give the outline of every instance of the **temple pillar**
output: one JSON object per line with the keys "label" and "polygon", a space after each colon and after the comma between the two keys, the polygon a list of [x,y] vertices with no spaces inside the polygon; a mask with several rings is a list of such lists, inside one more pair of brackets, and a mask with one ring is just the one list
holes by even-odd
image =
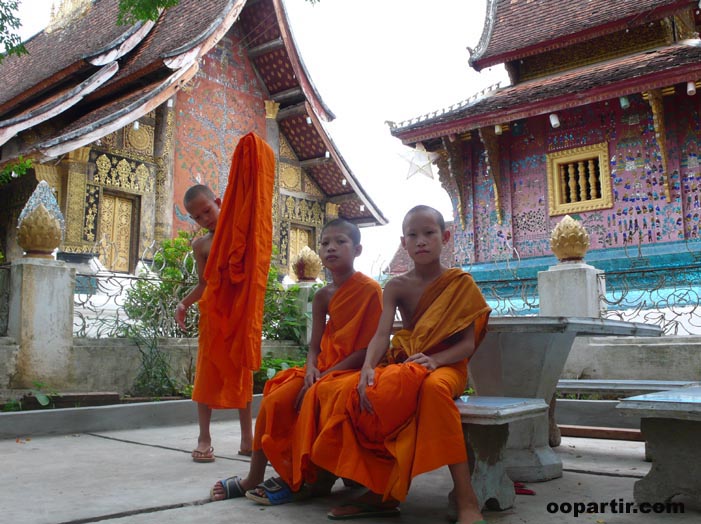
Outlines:
{"label": "temple pillar", "polygon": [[159,244],[173,236],[173,205],[174,183],[174,153],[173,149],[174,117],[174,105],[176,97],[174,96],[167,103],[163,104],[156,109],[156,114],[154,134],[154,149],[153,153],[157,166],[155,186],[155,213],[154,240]]}
{"label": "temple pillar", "polygon": [[63,244],[63,250],[80,252],[83,245],[83,229],[85,218],[85,208],[89,147],[82,147],[69,153],[62,163],[67,171],[66,191],[65,200],[65,234]]}

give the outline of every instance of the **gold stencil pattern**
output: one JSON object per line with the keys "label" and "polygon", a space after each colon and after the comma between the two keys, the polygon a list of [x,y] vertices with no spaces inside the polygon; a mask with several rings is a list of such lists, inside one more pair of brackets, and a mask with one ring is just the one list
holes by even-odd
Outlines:
{"label": "gold stencil pattern", "polygon": [[68,177],[66,224],[66,229],[65,236],[66,242],[77,243],[81,241],[81,235],[84,213],[84,207],[86,188],[86,177],[83,173],[69,172]]}
{"label": "gold stencil pattern", "polygon": [[131,222],[133,202],[129,199],[107,194],[103,196],[100,207],[99,248],[100,260],[109,270],[123,272],[129,271],[131,235]]}
{"label": "gold stencil pattern", "polygon": [[133,149],[139,152],[153,155],[154,139],[154,129],[153,127],[141,124],[138,129],[134,129],[131,125],[124,128],[125,134],[125,143],[129,149]]}
{"label": "gold stencil pattern", "polygon": [[282,188],[295,191],[302,191],[301,176],[301,168],[292,165],[284,162],[280,162],[280,184]]}
{"label": "gold stencil pattern", "polygon": [[284,216],[285,219],[304,224],[315,225],[323,225],[324,214],[320,204],[316,201],[312,201],[291,196],[285,197]]}
{"label": "gold stencil pattern", "polygon": [[94,181],[105,186],[110,186],[136,193],[149,193],[153,191],[153,178],[149,169],[145,164],[123,158],[111,157],[106,154],[102,154],[95,161],[97,172],[94,176]]}
{"label": "gold stencil pattern", "polygon": [[288,141],[284,135],[280,133],[279,138],[279,154],[281,158],[289,159],[298,160],[298,159],[291,147]]}
{"label": "gold stencil pattern", "polygon": [[305,174],[303,177],[304,184],[303,185],[303,191],[308,194],[322,198],[325,196],[318,185],[314,181],[311,177]]}

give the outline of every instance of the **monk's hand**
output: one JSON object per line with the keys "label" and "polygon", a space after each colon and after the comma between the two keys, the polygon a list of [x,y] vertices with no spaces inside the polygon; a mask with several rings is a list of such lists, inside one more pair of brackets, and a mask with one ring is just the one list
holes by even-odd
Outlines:
{"label": "monk's hand", "polygon": [[183,331],[187,330],[185,322],[186,315],[187,311],[187,307],[181,302],[179,302],[176,307],[175,314],[175,319],[177,324]]}
{"label": "monk's hand", "polygon": [[431,357],[422,353],[418,353],[408,357],[405,362],[413,362],[422,366],[432,371],[440,367],[438,363]]}
{"label": "monk's hand", "polygon": [[362,411],[367,411],[370,413],[374,412],[372,405],[366,393],[366,388],[374,385],[375,369],[368,367],[363,367],[361,370],[358,385],[358,390],[360,405]]}
{"label": "monk's hand", "polygon": [[305,378],[305,388],[309,388],[321,377],[321,373],[315,366],[311,366],[307,363]]}

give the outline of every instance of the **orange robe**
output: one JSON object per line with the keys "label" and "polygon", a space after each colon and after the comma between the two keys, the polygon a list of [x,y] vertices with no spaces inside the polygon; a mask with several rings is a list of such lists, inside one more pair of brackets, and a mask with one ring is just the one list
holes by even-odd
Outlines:
{"label": "orange robe", "polygon": [[[256,421],[253,450],[263,449],[269,461],[281,477],[296,491],[301,487],[300,459],[301,449],[296,431],[297,427],[314,442],[314,387],[310,388],[305,395],[303,407],[298,413],[294,405],[298,394],[304,385],[305,368],[292,368],[280,372],[266,382],[261,405]],[[382,309],[381,288],[377,282],[357,271],[333,294],[328,307],[328,318],[320,344],[317,367],[322,372],[338,364],[353,352],[366,348],[375,332]],[[317,381],[321,382],[334,375],[332,373]],[[293,474],[294,464],[298,470]],[[306,448],[311,449],[311,441]]]}
{"label": "orange robe", "polygon": [[273,150],[257,135],[250,133],[240,139],[233,156],[229,177],[204,274],[207,285],[199,302],[200,316],[198,353],[195,381],[192,399],[214,408],[243,408],[252,400],[253,371],[260,367],[263,306],[272,249],[272,201],[275,171],[275,162]]}
{"label": "orange robe", "polygon": [[467,380],[467,360],[462,361],[430,371],[415,363],[396,363],[415,353],[431,354],[451,346],[449,338],[474,324],[475,348],[485,336],[490,309],[470,275],[458,269],[449,269],[427,288],[420,300],[411,322],[412,328],[399,331],[394,335],[388,357],[390,364],[376,368],[375,384],[366,390],[373,407],[373,414],[360,410],[357,389],[359,373],[348,374],[334,381],[329,380],[318,386],[317,397],[325,412],[322,427],[312,448],[311,461],[319,467],[326,469],[338,476],[355,480],[375,492],[399,501],[406,499],[412,477],[442,466],[464,462],[467,458],[460,417],[454,399],[463,393]]}

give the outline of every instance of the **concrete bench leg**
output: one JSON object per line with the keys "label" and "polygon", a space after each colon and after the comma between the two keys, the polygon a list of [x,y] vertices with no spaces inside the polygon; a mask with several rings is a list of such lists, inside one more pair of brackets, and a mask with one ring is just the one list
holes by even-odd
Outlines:
{"label": "concrete bench leg", "polygon": [[514,506],[515,492],[513,482],[507,475],[504,460],[504,455],[509,433],[508,424],[492,425],[464,424],[463,428],[468,454],[473,488],[482,508],[486,507],[495,510],[504,510]]}
{"label": "concrete bench leg", "polygon": [[634,484],[634,498],[637,504],[645,503],[669,502],[674,496],[683,494],[693,499],[697,504],[701,504],[701,462],[698,458],[698,447],[701,440],[701,421],[682,420],[665,418],[642,418],[641,429],[652,457],[652,466],[647,476]]}

